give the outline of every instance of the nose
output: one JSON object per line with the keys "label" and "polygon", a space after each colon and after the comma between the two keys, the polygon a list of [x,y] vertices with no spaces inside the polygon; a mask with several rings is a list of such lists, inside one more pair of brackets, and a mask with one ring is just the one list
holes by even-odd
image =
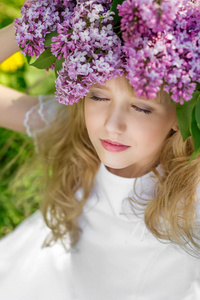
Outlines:
{"label": "nose", "polygon": [[126,129],[126,120],[125,111],[123,111],[123,109],[119,107],[110,107],[109,111],[107,113],[105,122],[105,126],[108,131],[112,133],[123,133]]}

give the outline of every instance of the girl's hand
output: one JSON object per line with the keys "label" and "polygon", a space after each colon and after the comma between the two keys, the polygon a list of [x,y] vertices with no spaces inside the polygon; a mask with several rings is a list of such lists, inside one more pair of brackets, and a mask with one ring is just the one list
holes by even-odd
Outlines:
{"label": "girl's hand", "polygon": [[[15,40],[15,32],[13,24],[13,23],[8,26],[2,29],[0,29],[0,46],[1,44],[0,51],[0,63],[2,63],[2,62],[13,54],[20,50]],[[30,1],[31,0],[25,0],[23,3],[28,5]]]}
{"label": "girl's hand", "polygon": [[29,5],[30,0],[25,0],[24,2],[24,6],[25,4]]}

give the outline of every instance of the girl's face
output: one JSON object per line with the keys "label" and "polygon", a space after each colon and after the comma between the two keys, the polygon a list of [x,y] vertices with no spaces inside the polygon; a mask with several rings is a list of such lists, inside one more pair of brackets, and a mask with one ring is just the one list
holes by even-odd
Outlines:
{"label": "girl's face", "polygon": [[[156,164],[161,146],[171,130],[171,129],[178,130],[176,118],[176,105],[172,105],[169,101],[162,103],[156,99],[145,100],[137,98],[134,94],[133,90],[124,75],[108,81],[104,85],[96,84],[91,86],[90,90],[85,99],[85,109],[84,107],[86,125],[89,137],[100,159],[108,168],[111,172],[119,176],[126,177],[137,177],[149,172],[152,167]],[[105,140],[122,144],[129,147],[113,146],[105,142]]]}

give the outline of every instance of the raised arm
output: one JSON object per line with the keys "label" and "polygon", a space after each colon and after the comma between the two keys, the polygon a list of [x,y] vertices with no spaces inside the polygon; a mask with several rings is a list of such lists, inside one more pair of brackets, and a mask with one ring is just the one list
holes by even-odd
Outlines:
{"label": "raised arm", "polygon": [[[17,131],[25,132],[25,128],[23,124],[26,112],[34,105],[38,103],[37,97],[33,97],[19,92],[15,90],[0,85],[0,126]],[[15,36],[14,27],[11,23],[10,25],[0,30],[0,63],[6,59],[19,50],[17,43],[15,41]]]}
{"label": "raised arm", "polygon": [[1,63],[6,59],[19,50],[17,43],[15,41],[15,33],[13,23],[0,30],[0,40],[1,44],[0,51],[0,63]]}
{"label": "raised arm", "polygon": [[[0,30],[0,46],[1,44],[0,51],[0,63],[2,62],[13,54],[20,50],[19,49],[17,44],[15,41],[15,32],[13,23]],[[23,3],[28,5],[29,1],[30,0],[25,0]]]}
{"label": "raised arm", "polygon": [[38,98],[36,97],[29,96],[25,94],[9,88],[2,85],[0,85],[0,126],[9,129],[21,132],[25,132],[27,130],[26,129],[23,123],[25,118],[26,112],[31,109],[30,108],[38,103]]}

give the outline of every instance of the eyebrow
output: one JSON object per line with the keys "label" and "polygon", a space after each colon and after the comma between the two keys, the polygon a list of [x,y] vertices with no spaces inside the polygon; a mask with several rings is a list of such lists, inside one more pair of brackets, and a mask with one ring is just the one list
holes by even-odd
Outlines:
{"label": "eyebrow", "polygon": [[104,89],[109,91],[110,90],[107,86],[99,84],[98,82],[96,85],[95,83],[95,86],[90,87],[92,88],[96,88],[103,89],[104,91]]}
{"label": "eyebrow", "polygon": [[[110,91],[111,89],[105,85],[102,85],[98,83],[95,84],[95,85],[90,88],[94,88],[95,90],[95,88],[105,90]],[[135,97],[134,93],[133,92],[132,90],[131,95],[132,93],[131,97]]]}

